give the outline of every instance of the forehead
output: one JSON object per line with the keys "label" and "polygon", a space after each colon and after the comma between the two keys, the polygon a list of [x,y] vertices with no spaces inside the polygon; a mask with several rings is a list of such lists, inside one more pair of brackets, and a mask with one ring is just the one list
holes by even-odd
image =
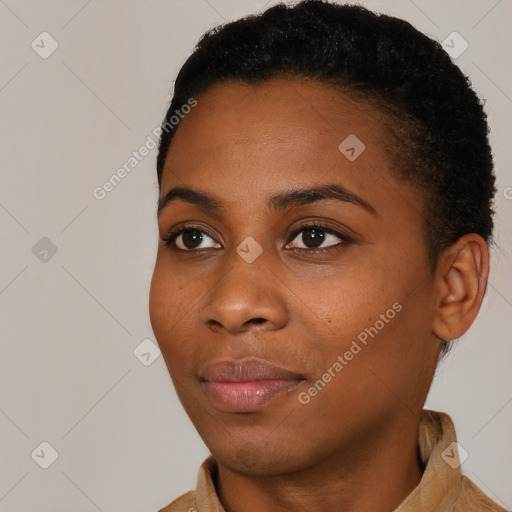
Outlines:
{"label": "forehead", "polygon": [[[180,122],[168,153],[162,180],[163,190],[172,175],[165,170],[187,170],[187,174],[199,168],[204,172],[209,169],[218,171],[218,165],[240,171],[240,178],[247,178],[247,169],[278,168],[282,170],[292,167],[296,173],[304,167],[310,173],[317,173],[320,167],[331,166],[359,168],[369,160],[378,161],[380,169],[389,165],[385,154],[385,132],[382,127],[382,115],[369,104],[354,100],[331,86],[312,81],[276,79],[264,83],[252,85],[235,82],[216,84],[197,98],[198,105]],[[338,147],[347,139],[356,143],[355,151],[359,152],[363,148],[362,158],[351,162]],[[348,156],[354,156],[350,152],[352,144],[341,150],[349,150]]]}

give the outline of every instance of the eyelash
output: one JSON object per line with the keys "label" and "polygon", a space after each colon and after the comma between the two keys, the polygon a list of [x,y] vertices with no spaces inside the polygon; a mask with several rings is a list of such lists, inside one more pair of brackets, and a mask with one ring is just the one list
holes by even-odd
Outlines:
{"label": "eyelash", "polygon": [[[340,246],[352,243],[353,239],[323,224],[315,222],[312,222],[301,226],[296,229],[289,235],[287,245],[296,238],[298,234],[309,229],[317,229],[323,231],[324,233],[333,235],[337,237],[342,241],[337,244],[322,248],[299,248],[295,247],[287,250],[292,250],[299,251],[303,253],[317,253],[334,250],[339,250]],[[164,246],[181,252],[198,253],[209,250],[209,248],[203,249],[194,249],[186,250],[173,247],[173,245],[178,236],[189,231],[198,231],[207,235],[215,241],[215,237],[202,227],[191,225],[187,225],[174,230],[170,230],[166,236],[162,238]]]}
{"label": "eyelash", "polygon": [[[176,229],[177,230],[170,230],[166,236],[161,239],[166,247],[173,248],[172,246],[174,242],[178,236],[189,231],[193,231],[195,230],[207,234],[210,238],[215,239],[209,232],[202,227],[198,226],[191,225],[187,225]],[[187,251],[180,249],[175,249],[185,252],[200,252],[201,250],[194,249]]]}

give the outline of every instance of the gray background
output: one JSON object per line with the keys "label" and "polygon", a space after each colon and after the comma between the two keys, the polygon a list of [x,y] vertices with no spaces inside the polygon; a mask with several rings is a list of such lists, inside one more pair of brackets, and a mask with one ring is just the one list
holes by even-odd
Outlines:
{"label": "gray background", "polygon": [[[0,80],[1,157],[0,216],[1,231],[0,316],[1,353],[0,364],[0,509],[4,511],[154,511],[195,486],[197,467],[208,453],[177,400],[162,358],[151,341],[136,349],[146,339],[154,341],[148,317],[148,290],[157,246],[155,148],[101,201],[92,194],[143,145],[164,114],[175,75],[199,36],[212,25],[256,11],[274,2],[221,0],[155,1],[36,1],[0,0],[1,75]],[[439,369],[427,406],[450,413],[456,425],[460,444],[470,453],[462,470],[503,507],[512,508],[512,436],[511,318],[512,314],[511,231],[512,198],[511,149],[512,104],[511,53],[511,0],[436,1],[400,0],[363,2],[371,7],[405,18],[421,30],[442,41],[456,30],[470,45],[456,60],[487,102],[498,179],[496,237],[488,295],[476,323]],[[47,31],[59,46],[47,59],[39,55],[50,50],[52,41],[40,33]],[[47,441],[59,456],[46,470],[39,466],[51,463],[51,448],[40,443]]]}

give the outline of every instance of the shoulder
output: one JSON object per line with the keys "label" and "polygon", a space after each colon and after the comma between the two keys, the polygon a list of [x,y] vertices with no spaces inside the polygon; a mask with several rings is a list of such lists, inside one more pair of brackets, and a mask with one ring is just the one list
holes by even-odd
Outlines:
{"label": "shoulder", "polygon": [[196,501],[195,497],[196,493],[195,491],[190,491],[175,499],[168,505],[158,511],[159,512],[196,512]]}
{"label": "shoulder", "polygon": [[462,482],[461,489],[452,509],[455,512],[508,512],[489,497],[476,485],[466,476],[462,476]]}

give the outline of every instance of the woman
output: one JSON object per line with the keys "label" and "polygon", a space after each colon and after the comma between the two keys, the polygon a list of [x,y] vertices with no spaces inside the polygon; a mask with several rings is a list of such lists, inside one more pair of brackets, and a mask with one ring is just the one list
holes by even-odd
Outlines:
{"label": "woman", "polygon": [[212,454],[200,468],[197,489],[178,498],[161,511],[229,511],[326,510],[361,511],[503,510],[460,472],[461,454],[449,415],[423,409],[436,366],[452,340],[464,334],[475,319],[484,295],[489,269],[488,244],[492,233],[493,167],[486,116],[467,79],[439,45],[402,20],[375,14],[359,6],[328,4],[314,0],[291,7],[280,5],[210,31],[202,38],[176,78],[173,100],[163,123],[157,165],[160,188],[158,223],[161,238],[151,287],[150,310],[153,329],[182,404]]}

